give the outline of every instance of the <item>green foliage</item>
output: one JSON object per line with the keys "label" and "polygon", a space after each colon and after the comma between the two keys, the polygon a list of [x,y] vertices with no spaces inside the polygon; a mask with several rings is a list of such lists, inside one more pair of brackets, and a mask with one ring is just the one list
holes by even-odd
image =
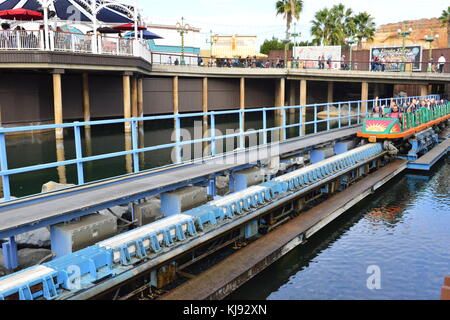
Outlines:
{"label": "green foliage", "polygon": [[443,26],[450,25],[450,6],[446,9],[448,10],[443,10],[441,15],[439,19],[441,22]]}
{"label": "green foliage", "polygon": [[271,40],[265,40],[263,44],[261,45],[260,52],[264,54],[268,55],[271,50],[284,50],[285,46],[285,44],[277,38],[273,36]]}
{"label": "green foliage", "polygon": [[276,11],[277,15],[282,15],[286,21],[286,39],[290,39],[290,30],[293,19],[299,20],[301,11],[303,10],[303,0],[280,0],[276,2]]}
{"label": "green foliage", "polygon": [[313,43],[316,45],[345,45],[345,38],[352,37],[356,39],[359,45],[365,39],[371,42],[376,31],[375,24],[371,15],[365,12],[354,15],[352,9],[346,7],[342,4],[338,4],[329,9],[325,8],[317,12],[312,22],[311,33],[313,37]]}

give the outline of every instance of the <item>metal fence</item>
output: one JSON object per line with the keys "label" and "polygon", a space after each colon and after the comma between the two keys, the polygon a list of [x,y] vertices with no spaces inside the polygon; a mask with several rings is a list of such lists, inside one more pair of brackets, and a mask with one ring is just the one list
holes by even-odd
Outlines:
{"label": "metal fence", "polygon": [[44,50],[43,32],[39,31],[13,30],[4,30],[0,32],[0,50]]}
{"label": "metal fence", "polygon": [[[261,135],[262,139],[256,144],[260,146],[287,140],[287,130],[294,128],[299,128],[298,137],[304,137],[307,125],[313,127],[310,134],[316,134],[321,131],[329,131],[332,127],[332,122],[337,122],[337,128],[342,128],[360,124],[369,114],[369,110],[378,104],[379,100],[354,101],[297,106],[293,106],[212,112],[182,114],[136,118],[85,122],[78,122],[56,125],[48,125],[8,128],[0,128],[0,160],[1,170],[0,174],[3,183],[4,201],[10,201],[11,197],[9,177],[13,175],[72,165],[76,165],[77,171],[78,185],[85,185],[84,170],[85,163],[131,155],[134,173],[141,172],[139,160],[139,154],[164,149],[173,149],[175,154],[174,163],[179,164],[197,159],[183,159],[182,150],[183,146],[190,146],[201,143],[208,143],[210,147],[209,157],[214,157],[225,153],[217,151],[217,145],[221,140],[230,139],[237,139],[240,150],[246,148],[246,138],[252,135]],[[55,129],[74,129],[76,157],[75,159],[12,169],[8,169],[8,157],[6,147],[6,135],[14,133],[27,132],[38,130],[51,130]],[[131,125],[131,145],[129,150],[101,155],[85,157],[83,154],[81,129],[85,127],[103,126],[117,124]],[[174,121],[174,136],[172,143],[147,147],[138,147],[138,140],[139,135],[138,128],[140,122],[170,120]],[[194,119],[200,117],[207,118],[210,131],[209,136],[198,139],[183,141],[181,133],[181,119]],[[239,117],[239,128],[234,134],[216,135],[216,118],[222,115],[235,115]],[[245,116],[251,113],[261,113],[262,129],[245,131]],[[274,113],[278,113],[279,119],[273,128],[268,125],[268,117]],[[290,124],[287,123],[287,113],[298,115],[297,120]],[[423,97],[410,97],[407,99],[418,98],[429,98],[440,99],[437,95]],[[310,121],[306,121],[306,116],[309,112],[314,118]],[[331,108],[337,108],[337,114],[332,115]],[[321,111],[327,115],[321,119],[319,114]],[[402,98],[392,98],[401,104]],[[325,129],[319,129],[322,124]],[[204,153],[200,157],[205,158]]]}

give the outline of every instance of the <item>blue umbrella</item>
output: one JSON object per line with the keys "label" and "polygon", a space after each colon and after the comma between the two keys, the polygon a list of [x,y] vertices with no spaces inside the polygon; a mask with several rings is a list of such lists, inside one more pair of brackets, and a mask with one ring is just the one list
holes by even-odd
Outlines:
{"label": "blue umbrella", "polygon": [[[162,39],[164,38],[150,31],[146,30],[145,30],[141,32],[143,33],[143,39],[147,40],[158,39]],[[135,38],[134,32],[129,32],[123,37],[128,38]],[[138,31],[138,35],[139,39],[141,37],[141,33],[139,32]]]}

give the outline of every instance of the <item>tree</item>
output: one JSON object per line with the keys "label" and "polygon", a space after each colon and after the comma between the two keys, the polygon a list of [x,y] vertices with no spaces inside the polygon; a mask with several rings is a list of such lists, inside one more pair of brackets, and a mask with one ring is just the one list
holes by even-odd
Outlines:
{"label": "tree", "polygon": [[261,45],[260,52],[267,55],[269,54],[271,50],[284,50],[285,44],[277,38],[273,36],[271,40],[265,40],[263,44]]}
{"label": "tree", "polygon": [[448,47],[450,47],[450,5],[447,9],[442,11],[442,14],[439,19],[441,21],[442,25],[443,26],[447,26],[448,38]]}
{"label": "tree", "polygon": [[290,38],[290,30],[293,19],[299,20],[301,11],[303,10],[303,0],[280,0],[276,2],[276,9],[277,15],[282,14],[284,19],[286,20],[286,39],[289,40]]}
{"label": "tree", "polygon": [[289,46],[290,34],[290,30],[293,19],[299,20],[301,11],[303,10],[303,0],[280,0],[276,2],[276,9],[277,15],[282,14],[286,22],[286,33],[285,54],[285,59],[287,59],[287,53]]}
{"label": "tree", "polygon": [[372,40],[375,33],[375,24],[372,17],[366,11],[355,16],[351,8],[347,8],[342,4],[338,4],[329,9],[326,8],[316,12],[314,19],[312,22],[311,33],[313,37],[313,43],[316,45],[345,45],[345,39],[349,37],[355,37],[358,39],[360,44],[363,39]]}
{"label": "tree", "polygon": [[329,16],[330,16],[329,10],[326,8],[317,12],[316,13],[314,19],[312,22],[311,33],[313,37],[313,43],[316,45],[329,45],[328,37],[330,26]]}
{"label": "tree", "polygon": [[358,49],[361,49],[363,39],[364,40],[369,41],[373,41],[376,30],[375,23],[371,15],[366,12],[362,12],[354,17],[355,27],[355,33],[354,35],[357,40],[358,45]]}

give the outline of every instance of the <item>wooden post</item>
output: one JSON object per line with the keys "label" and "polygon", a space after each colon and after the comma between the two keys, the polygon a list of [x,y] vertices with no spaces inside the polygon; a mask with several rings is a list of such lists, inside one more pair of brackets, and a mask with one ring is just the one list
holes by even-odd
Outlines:
{"label": "wooden post", "polygon": [[[368,82],[363,82],[362,85],[361,99],[362,101],[366,101],[368,100],[368,96],[369,86]],[[361,114],[363,114],[367,113],[367,102],[362,102],[361,105]]]}
{"label": "wooden post", "polygon": [[[203,78],[202,95],[202,112],[206,113],[207,111],[208,113],[208,78]],[[208,122],[208,116],[203,116],[203,138],[207,138],[208,136],[208,129],[209,125]],[[208,144],[206,141],[203,145],[204,154],[206,157],[207,153]]]}
{"label": "wooden post", "polygon": [[420,96],[424,97],[428,95],[428,85],[420,85]]}
{"label": "wooden post", "polygon": [[[280,107],[285,105],[285,78],[281,78],[277,85],[276,89],[275,100],[275,105],[276,107]],[[281,110],[276,110],[275,113],[275,124],[277,127],[281,127],[283,122],[283,114],[286,114]],[[284,130],[281,129],[277,132],[279,132],[279,139],[276,140],[284,140],[285,138],[283,132]]]}
{"label": "wooden post", "polygon": [[[61,73],[54,72],[52,76],[53,78],[53,85],[54,107],[54,112],[55,124],[63,124],[62,95]],[[58,140],[64,138],[63,133],[63,129],[61,128],[55,130],[56,139]]]}
{"label": "wooden post", "polygon": [[173,79],[173,112],[174,114],[178,114],[179,112],[179,80],[178,76],[175,76]]}
{"label": "wooden post", "polygon": [[[127,119],[131,118],[132,111],[131,110],[131,101],[130,80],[130,76],[128,75],[123,75],[123,98],[124,114],[124,118]],[[125,132],[131,132],[131,123],[126,121],[125,126]]]}
{"label": "wooden post", "polygon": [[138,81],[138,96],[137,101],[138,105],[138,117],[144,117],[144,104],[143,85],[143,78],[139,78]]}
{"label": "wooden post", "polygon": [[[84,122],[90,122],[91,120],[90,107],[90,100],[89,81],[89,77],[88,73],[83,73],[82,76],[83,99],[83,110]],[[85,126],[85,130],[89,130],[91,126]]]}
{"label": "wooden post", "polygon": [[330,81],[328,83],[327,101],[327,103],[333,103],[334,97],[334,82]]}
{"label": "wooden post", "polygon": [[306,120],[306,113],[307,111],[305,105],[306,107],[307,101],[307,80],[301,80],[300,85],[300,105],[303,106],[302,111],[302,121],[303,125],[302,128],[303,136],[306,135],[306,124],[305,126]]}
{"label": "wooden post", "polygon": [[137,117],[138,115],[138,90],[137,79],[136,77],[132,77],[131,82],[131,101],[132,117]]}

